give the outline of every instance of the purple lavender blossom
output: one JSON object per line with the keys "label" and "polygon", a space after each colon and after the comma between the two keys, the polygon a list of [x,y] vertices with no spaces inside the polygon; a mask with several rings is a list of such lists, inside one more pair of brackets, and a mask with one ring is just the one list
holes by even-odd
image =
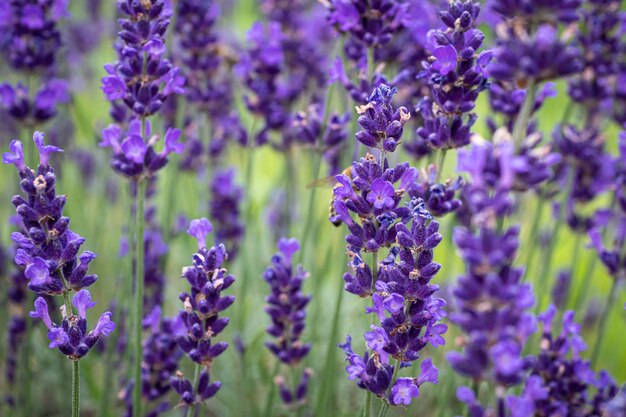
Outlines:
{"label": "purple lavender blossom", "polygon": [[97,256],[88,250],[77,256],[84,239],[69,229],[70,219],[62,215],[66,199],[64,195],[57,196],[55,188],[56,178],[54,171],[49,162],[51,154],[63,151],[56,147],[43,144],[44,134],[37,131],[34,135],[34,141],[39,151],[40,162],[36,172],[25,165],[22,142],[15,140],[10,145],[11,152],[5,153],[2,159],[5,164],[13,164],[17,168],[21,181],[20,185],[27,198],[15,196],[12,201],[26,229],[22,232],[14,232],[11,237],[17,248],[15,259],[16,264],[25,267],[25,276],[29,281],[28,288],[39,294],[57,295],[68,293],[72,290],[76,291],[89,286],[97,280],[97,276],[87,273],[90,262]]}
{"label": "purple lavender blossom", "polygon": [[492,0],[490,4],[494,12],[503,17],[511,19],[521,19],[526,22],[532,23],[553,22],[570,23],[579,19],[579,8],[583,0],[525,0],[521,1],[511,0]]}
{"label": "purple lavender blossom", "polygon": [[521,35],[512,28],[501,34],[498,40],[498,46],[495,52],[494,61],[489,67],[490,74],[495,80],[511,81],[520,86],[524,86],[531,80],[538,82],[546,81],[564,77],[580,72],[583,68],[579,51],[559,38],[557,29],[549,25],[542,25],[531,35],[525,33]]}
{"label": "purple lavender blossom", "polygon": [[2,13],[0,25],[0,46],[7,60],[14,69],[33,70],[54,66],[56,52],[61,47],[61,36],[57,25],[62,18],[68,15],[68,2],[63,0],[45,0],[34,2],[26,0],[13,0],[2,6]]}
{"label": "purple lavender blossom", "polygon": [[118,9],[125,17],[118,21],[122,28],[118,35],[119,39],[118,50],[119,59],[116,63],[106,65],[105,69],[108,75],[102,78],[102,90],[110,101],[121,101],[139,118],[144,118],[157,112],[170,94],[184,94],[184,80],[178,68],[173,66],[170,61],[164,58],[166,52],[165,39],[165,32],[170,23],[169,18],[171,11],[162,0],[148,0],[140,2],[125,0],[118,2]]}
{"label": "purple lavender blossom", "polygon": [[154,147],[160,136],[152,134],[150,121],[145,121],[144,126],[140,120],[134,119],[129,124],[128,132],[124,132],[119,126],[112,124],[102,131],[102,140],[98,146],[112,148],[111,167],[120,174],[132,178],[139,178],[145,175],[149,176],[166,166],[170,153],[183,153],[184,145],[178,141],[182,132],[178,129],[169,129],[165,132],[163,149],[158,153]]}
{"label": "purple lavender blossom", "polygon": [[535,318],[528,310],[534,305],[535,301],[531,286],[521,283],[523,269],[512,266],[519,245],[517,228],[511,228],[500,234],[487,228],[481,228],[478,235],[473,235],[465,229],[460,228],[455,231],[454,240],[467,266],[467,273],[460,277],[453,293],[456,300],[458,310],[451,314],[451,320],[464,331],[463,343],[464,352],[451,351],[447,357],[454,370],[477,381],[486,378],[502,386],[522,383],[525,373],[531,365],[529,359],[522,355],[522,348],[527,339],[535,330]]}
{"label": "purple lavender blossom", "polygon": [[222,244],[207,249],[206,240],[213,227],[206,218],[192,220],[187,233],[196,238],[198,242],[198,251],[193,258],[193,265],[184,268],[182,275],[191,286],[190,292],[182,292],[178,297],[183,303],[184,309],[179,311],[179,319],[183,324],[183,329],[176,339],[177,344],[193,362],[202,367],[196,387],[179,371],[170,378],[171,385],[181,398],[181,405],[186,406],[202,403],[216,394],[221,386],[221,382],[210,382],[210,370],[213,360],[224,352],[229,345],[225,342],[214,343],[213,339],[222,332],[229,322],[229,318],[219,315],[234,302],[235,297],[231,295],[222,296],[222,292],[230,287],[235,281],[234,276],[228,274],[222,265],[228,256]]}
{"label": "purple lavender blossom", "polygon": [[478,94],[486,88],[488,73],[486,69],[493,55],[491,51],[476,52],[481,47],[484,37],[483,33],[475,28],[480,9],[480,4],[469,0],[461,1],[457,0],[449,4],[448,8],[440,12],[440,18],[447,30],[437,30],[432,35],[436,43],[433,47],[430,57],[421,76],[427,79],[431,95],[422,98],[417,105],[416,110],[423,119],[423,124],[417,131],[419,141],[425,142],[431,149],[446,149],[462,147],[469,143],[471,129],[477,117],[473,111]]}
{"label": "purple lavender blossom", "polygon": [[[272,323],[266,330],[268,334],[277,340],[266,343],[266,347],[283,363],[291,367],[297,366],[309,352],[311,345],[302,343],[301,337],[305,327],[306,311],[305,309],[312,297],[301,293],[303,283],[309,274],[300,266],[293,270],[292,257],[300,248],[296,239],[281,238],[278,242],[278,253],[272,257],[272,263],[265,271],[263,277],[270,287],[271,293],[266,298],[267,305],[264,310],[270,317]],[[303,384],[297,387],[297,392],[292,392],[284,385],[284,380],[277,380],[284,403],[289,404],[295,401],[299,402],[303,400],[307,390],[308,376],[306,370],[302,377]]]}
{"label": "purple lavender blossom", "polygon": [[77,292],[72,299],[72,304],[77,311],[76,315],[66,311],[64,306],[62,307],[63,319],[61,327],[51,321],[49,314],[49,308],[47,303],[43,297],[38,297],[35,301],[35,310],[29,313],[30,317],[40,319],[48,329],[48,337],[50,341],[49,348],[57,348],[70,359],[77,360],[85,356],[98,340],[101,335],[108,336],[115,328],[115,324],[111,320],[112,312],[106,312],[101,315],[94,329],[87,334],[87,327],[86,314],[87,310],[93,307],[96,303],[92,301],[89,291],[84,289]]}

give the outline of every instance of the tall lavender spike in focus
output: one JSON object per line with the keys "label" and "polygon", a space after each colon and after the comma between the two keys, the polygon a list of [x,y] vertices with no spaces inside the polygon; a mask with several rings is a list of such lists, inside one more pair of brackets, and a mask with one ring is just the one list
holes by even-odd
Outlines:
{"label": "tall lavender spike in focus", "polygon": [[112,101],[120,100],[131,110],[135,117],[142,118],[152,115],[160,109],[170,94],[184,94],[184,80],[178,68],[173,66],[164,56],[166,52],[165,34],[170,22],[171,11],[162,0],[150,0],[142,1],[122,0],[117,3],[118,9],[124,17],[118,21],[122,29],[119,33],[117,46],[119,59],[116,63],[104,66],[108,75],[102,79],[102,89],[108,99]]}
{"label": "tall lavender spike in focus", "polygon": [[22,142],[13,139],[10,146],[11,152],[4,153],[2,159],[3,163],[16,165],[21,180],[20,185],[26,197],[14,196],[12,202],[23,223],[25,231],[12,233],[11,237],[17,248],[15,259],[16,264],[24,267],[29,289],[39,294],[58,295],[80,290],[93,284],[97,279],[96,275],[88,274],[88,265],[97,256],[88,250],[77,256],[81,246],[86,240],[69,229],[70,219],[62,214],[66,200],[65,196],[56,194],[56,177],[53,168],[49,165],[51,154],[63,151],[56,147],[44,144],[44,134],[36,131],[33,138],[39,151],[40,161],[36,172],[25,165]]}
{"label": "tall lavender spike in focus", "polygon": [[439,13],[441,20],[447,29],[434,31],[433,35],[435,43],[421,76],[427,78],[431,96],[424,96],[415,107],[423,119],[423,125],[416,131],[420,139],[433,149],[447,149],[463,147],[469,143],[471,130],[477,116],[474,112],[475,102],[480,92],[487,88],[488,68],[493,55],[492,51],[487,50],[477,53],[484,40],[484,34],[475,27],[480,9],[480,4],[471,0],[455,0]]}
{"label": "tall lavender spike in focus", "polygon": [[226,248],[228,252],[230,260],[235,259],[245,233],[245,227],[241,218],[241,206],[243,195],[243,188],[235,182],[235,168],[230,168],[216,172],[213,177],[211,184],[210,214],[214,220],[216,232],[216,241],[223,244]]}
{"label": "tall lavender spike in focus", "polygon": [[212,224],[205,218],[192,221],[187,232],[198,240],[198,251],[193,257],[193,265],[184,268],[182,274],[191,287],[189,292],[182,292],[178,297],[183,303],[184,309],[179,311],[179,317],[184,326],[183,334],[176,337],[177,344],[195,364],[202,367],[196,386],[179,371],[170,378],[171,385],[181,398],[181,406],[192,406],[202,403],[215,395],[221,386],[221,382],[210,382],[210,370],[213,360],[224,352],[229,345],[225,342],[216,342],[212,341],[229,324],[229,318],[219,314],[225,310],[235,301],[235,296],[221,294],[235,282],[235,277],[227,273],[223,265],[228,256],[223,244],[208,248],[206,244],[207,236],[212,232]]}
{"label": "tall lavender spike in focus", "polygon": [[[302,342],[301,337],[305,327],[306,312],[305,308],[311,299],[311,295],[304,295],[301,291],[304,280],[308,277],[308,273],[300,265],[294,270],[292,264],[292,257],[300,248],[298,241],[294,239],[281,238],[278,242],[278,253],[273,256],[271,265],[265,270],[263,277],[270,287],[271,293],[266,298],[267,305],[265,310],[273,323],[267,328],[267,333],[277,340],[266,343],[266,347],[283,363],[290,367],[296,367],[309,352],[311,345]],[[305,400],[308,387],[308,381],[311,374],[311,370],[305,370],[299,382],[291,381],[296,387],[294,392],[286,385],[284,377],[278,376],[275,381],[279,387],[280,396],[285,404],[300,403]]]}
{"label": "tall lavender spike in focus", "polygon": [[[378,159],[369,153],[353,165],[349,175],[341,174],[336,177],[338,183],[333,192],[333,206],[335,213],[328,219],[336,225],[345,223],[350,233],[346,238],[352,273],[344,274],[345,290],[364,298],[371,298],[372,305],[366,308],[366,314],[376,314],[378,324],[372,324],[370,332],[365,333],[366,351],[362,356],[353,352],[351,336],[341,347],[346,355],[348,378],[357,380],[358,386],[383,399],[383,407],[407,405],[419,394],[419,387],[425,382],[437,383],[438,371],[429,358],[421,362],[422,373],[418,378],[394,377],[401,366],[420,360],[422,350],[429,344],[435,347],[445,344],[443,336],[448,326],[438,322],[447,314],[443,308],[446,304],[444,300],[434,297],[439,287],[429,283],[442,267],[433,260],[433,250],[442,240],[438,222],[433,220],[422,198],[430,193],[431,187],[418,184],[418,171],[404,162],[391,168],[383,151]],[[393,111],[387,101],[377,109],[374,105],[361,124],[364,128],[376,132],[376,124],[390,130],[387,149],[394,151],[402,133],[400,120],[392,120]],[[394,91],[382,84],[371,97],[390,98]],[[373,252],[373,262],[370,267],[362,258],[361,252]],[[435,207],[441,202],[442,213],[446,211],[443,200],[453,200],[453,192],[438,202],[430,200]],[[378,254],[384,248],[389,248],[386,257],[379,261]],[[390,363],[390,358],[396,359],[395,366]],[[376,133],[378,138],[386,136]]]}

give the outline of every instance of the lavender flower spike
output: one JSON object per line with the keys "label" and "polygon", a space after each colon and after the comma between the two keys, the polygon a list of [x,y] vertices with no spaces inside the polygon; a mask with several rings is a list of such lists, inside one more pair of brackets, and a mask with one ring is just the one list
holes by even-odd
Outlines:
{"label": "lavender flower spike", "polygon": [[219,315],[234,302],[235,296],[221,294],[234,283],[235,277],[227,273],[223,265],[228,256],[222,244],[208,248],[205,240],[213,228],[207,218],[202,218],[191,221],[188,233],[198,240],[198,251],[193,257],[193,265],[183,268],[182,275],[190,285],[190,291],[180,293],[179,298],[183,303],[183,309],[179,311],[179,319],[182,323],[182,329],[176,339],[177,344],[188,357],[201,368],[196,387],[179,371],[170,378],[170,385],[179,394],[182,406],[191,406],[202,403],[215,395],[221,386],[221,382],[210,382],[210,369],[213,361],[227,349],[227,342],[215,342],[214,338],[222,332],[229,322],[229,318]]}
{"label": "lavender flower spike", "polygon": [[[300,339],[305,327],[306,312],[305,308],[311,299],[311,295],[303,295],[301,291],[302,285],[308,274],[299,265],[294,272],[292,264],[292,257],[300,248],[298,241],[293,238],[289,239],[281,238],[278,242],[279,253],[272,257],[272,263],[266,270],[263,277],[271,289],[271,294],[266,297],[267,306],[265,310],[273,323],[266,329],[269,335],[276,338],[276,342],[267,342],[266,347],[283,363],[291,367],[297,366],[308,353],[311,348],[310,344],[303,344]],[[295,392],[291,392],[285,383],[284,378],[278,377],[275,382],[279,385],[279,390],[284,403],[288,404],[301,402],[305,399],[310,371],[305,371]]]}

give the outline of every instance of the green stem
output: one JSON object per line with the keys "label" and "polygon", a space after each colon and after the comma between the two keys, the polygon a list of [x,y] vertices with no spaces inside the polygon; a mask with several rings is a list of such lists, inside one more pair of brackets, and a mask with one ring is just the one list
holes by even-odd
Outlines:
{"label": "green stem", "polygon": [[543,197],[539,196],[538,202],[536,206],[532,224],[529,236],[527,240],[529,246],[527,250],[527,258],[525,263],[526,267],[526,271],[522,279],[525,281],[529,275],[530,271],[536,250],[535,250],[538,245],[536,243],[537,234],[539,230],[539,225],[542,217],[545,200]]}
{"label": "green stem", "polygon": [[599,325],[599,330],[594,347],[591,358],[591,363],[593,369],[597,363],[597,361],[602,345],[604,337],[608,323],[608,319],[613,306],[617,297],[619,282],[619,277],[612,277],[613,281],[604,310],[602,314],[601,319]]}
{"label": "green stem", "polygon": [[372,78],[374,74],[375,68],[375,48],[372,46],[370,46],[367,51],[367,82],[370,83],[372,82]]}
{"label": "green stem", "polygon": [[[396,360],[389,389],[390,391],[393,386],[395,382],[397,379],[401,363],[400,360]],[[387,414],[390,407],[390,405],[389,401],[385,400],[383,400],[383,402],[379,411],[378,416],[379,417],[385,417]],[[389,395],[389,392],[388,390],[386,397],[390,396]]]}
{"label": "green stem", "polygon": [[340,280],[340,290],[337,296],[333,315],[331,333],[327,343],[326,356],[326,360],[323,377],[324,384],[321,386],[316,408],[315,416],[329,415],[327,412],[330,401],[327,401],[329,393],[332,394],[336,379],[331,377],[332,374],[336,349],[337,351],[336,342],[340,319],[339,321],[344,291],[343,287],[344,285],[342,280]]}
{"label": "green stem", "polygon": [[447,149],[443,149],[439,152],[439,156],[437,166],[437,171],[436,175],[435,184],[439,182],[442,175],[447,154]]}
{"label": "green stem", "polygon": [[133,411],[133,417],[142,417],[141,390],[141,365],[143,357],[142,340],[143,300],[144,296],[144,239],[143,241],[145,223],[144,212],[144,208],[147,179],[140,178],[137,183],[137,202],[135,222],[136,224],[136,242],[135,246],[136,254],[135,258],[136,272],[136,282],[134,304],[135,304],[134,317],[134,335],[133,339],[134,363]]}
{"label": "green stem", "polygon": [[276,363],[273,371],[270,375],[270,388],[265,402],[266,406],[264,414],[265,417],[271,417],[272,415],[273,402],[275,397],[276,385],[274,382],[274,378],[278,373],[280,365],[280,361],[276,361]]}
{"label": "green stem", "polygon": [[[194,375],[192,385],[192,389],[195,391],[199,376],[200,370],[200,365],[196,363],[195,366],[194,371]],[[191,409],[192,411],[193,409],[192,416],[195,416],[196,412],[196,408],[197,404],[194,400],[194,404],[185,408],[184,417],[187,417],[190,410]]]}
{"label": "green stem", "polygon": [[519,147],[526,136],[528,124],[530,119],[535,102],[536,82],[535,80],[531,78],[528,83],[526,92],[526,96],[521,109],[514,126],[513,133],[513,138],[516,148],[520,148]]}
{"label": "green stem", "polygon": [[598,257],[594,255],[590,261],[584,275],[584,280],[581,288],[578,293],[577,298],[574,305],[574,311],[581,311],[582,308],[586,300],[586,296],[588,295],[590,286],[596,265]]}
{"label": "green stem", "polygon": [[80,381],[79,360],[73,360],[72,363],[73,367],[72,376],[72,417],[80,417]]}
{"label": "green stem", "polygon": [[360,417],[370,417],[372,399],[372,395],[371,391],[367,390],[365,399],[361,409]]}
{"label": "green stem", "polygon": [[574,243],[573,253],[571,261],[570,274],[570,283],[566,289],[566,293],[563,302],[563,310],[567,309],[572,291],[573,285],[576,281],[577,271],[580,259],[580,242],[582,235],[581,233],[575,232],[575,236]]}

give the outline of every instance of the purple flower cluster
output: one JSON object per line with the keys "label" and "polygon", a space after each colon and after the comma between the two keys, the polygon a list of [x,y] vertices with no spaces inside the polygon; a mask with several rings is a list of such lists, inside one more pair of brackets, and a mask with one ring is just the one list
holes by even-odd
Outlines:
{"label": "purple flower cluster", "polygon": [[410,118],[410,114],[405,107],[394,108],[391,103],[392,97],[396,94],[397,90],[384,84],[382,84],[374,90],[368,99],[366,105],[356,107],[359,114],[358,123],[364,129],[356,133],[355,138],[360,142],[366,146],[379,149],[383,152],[394,152],[399,142],[403,132],[404,125]]}
{"label": "purple flower cluster", "polygon": [[484,379],[493,380],[497,385],[504,386],[520,383],[530,366],[529,358],[523,356],[522,349],[527,339],[535,330],[535,317],[527,310],[534,306],[535,300],[531,286],[520,281],[525,270],[512,266],[519,245],[518,228],[512,227],[500,234],[488,228],[481,228],[478,234],[474,235],[462,228],[456,230],[454,240],[467,267],[467,273],[460,277],[453,291],[458,310],[451,314],[451,320],[463,330],[464,335],[461,344],[464,348],[463,352],[451,351],[447,357],[454,370],[477,381]]}
{"label": "purple flower cluster", "polygon": [[530,417],[538,415],[576,415],[599,416],[604,415],[608,404],[617,394],[618,388],[606,370],[596,375],[592,369],[589,361],[582,359],[581,352],[587,348],[580,334],[581,326],[573,321],[575,312],[569,310],[564,314],[561,334],[556,334],[552,328],[557,309],[552,305],[539,318],[543,325],[543,332],[540,351],[521,396],[509,396],[505,401],[516,417]]}
{"label": "purple flower cluster", "polygon": [[514,82],[517,86],[526,86],[530,81],[539,82],[561,78],[580,72],[583,68],[579,50],[559,38],[558,30],[552,26],[543,23],[535,32],[531,34],[511,28],[504,29],[498,38],[498,45],[494,54],[494,61],[489,67],[489,72],[492,77],[497,80]]}
{"label": "purple flower cluster", "polygon": [[555,186],[566,190],[567,196],[565,211],[568,224],[572,229],[585,232],[592,226],[593,222],[591,218],[586,218],[580,210],[576,210],[578,206],[587,204],[606,191],[613,185],[615,176],[615,165],[613,157],[605,151],[605,139],[599,131],[593,128],[579,129],[572,125],[556,126],[553,135],[553,147],[561,156],[561,161],[556,166]]}
{"label": "purple flower cluster", "polygon": [[9,82],[0,83],[0,108],[4,109],[14,119],[25,125],[44,122],[54,117],[57,113],[57,106],[62,103],[67,103],[70,97],[67,84],[64,80],[53,78],[43,84],[35,93],[32,99],[29,96],[29,92],[26,86],[18,82],[14,88]]}
{"label": "purple flower cluster", "polygon": [[620,2],[615,0],[597,0],[585,2],[587,7],[582,10],[582,17],[576,39],[576,45],[581,49],[584,62],[584,68],[581,73],[569,82],[569,95],[575,102],[583,104],[588,112],[592,113],[587,120],[592,120],[598,116],[600,112],[612,110],[617,88],[618,75],[625,70],[626,48],[622,39],[623,34],[620,30],[620,18],[624,19],[624,13],[619,11]]}
{"label": "purple flower cluster", "polygon": [[169,24],[170,11],[163,0],[153,0],[139,1],[126,0],[118,2],[118,9],[125,17],[119,20],[120,27],[118,49],[119,61],[105,66],[108,75],[102,79],[102,89],[108,99],[112,101],[120,100],[139,118],[144,118],[157,112],[170,94],[184,94],[183,85],[185,81],[178,68],[174,67],[169,60],[164,58],[166,51],[164,34]]}
{"label": "purple flower cluster", "polygon": [[[179,317],[171,318],[162,317],[161,306],[155,306],[142,322],[143,327],[149,329],[149,336],[143,341],[143,357],[141,375],[142,397],[150,402],[158,402],[152,410],[147,414],[151,417],[156,417],[170,408],[170,403],[161,400],[171,391],[170,378],[175,376],[182,353],[176,342],[176,337],[181,331],[182,324]],[[132,417],[132,384],[125,390],[127,407],[125,417]]]}
{"label": "purple flower cluster", "polygon": [[69,229],[70,218],[63,216],[63,210],[66,200],[65,196],[56,194],[56,176],[49,162],[52,153],[63,151],[59,148],[44,144],[44,134],[37,131],[34,135],[34,141],[39,151],[40,162],[36,172],[25,165],[22,142],[15,140],[10,143],[11,152],[3,154],[3,163],[16,165],[21,180],[20,185],[27,197],[15,196],[12,201],[24,226],[24,232],[14,232],[11,237],[17,248],[15,259],[16,264],[24,267],[29,289],[39,294],[58,295],[68,293],[72,290],[77,291],[93,284],[97,279],[97,275],[87,274],[89,263],[97,256],[88,250],[77,256],[79,250],[85,239]]}
{"label": "purple flower cluster", "polygon": [[101,315],[93,331],[87,332],[86,311],[97,304],[91,300],[91,296],[88,290],[83,289],[77,292],[72,299],[72,305],[77,309],[77,315],[66,311],[66,305],[61,307],[63,315],[62,326],[53,323],[49,315],[49,308],[46,300],[42,297],[38,297],[35,301],[35,310],[29,313],[31,317],[40,319],[48,329],[48,337],[50,341],[49,348],[57,348],[71,360],[78,360],[86,355],[98,340],[101,335],[107,336],[115,329],[115,325],[111,320],[112,312],[106,312]]}
{"label": "purple flower cluster", "polygon": [[128,131],[124,132],[118,125],[112,124],[102,131],[102,140],[98,145],[112,149],[111,167],[118,173],[127,177],[136,178],[146,175],[151,175],[165,166],[171,153],[183,153],[184,145],[179,142],[181,130],[169,128],[165,133],[163,149],[158,153],[155,149],[156,142],[160,139],[158,135],[152,135],[150,122],[146,120],[143,124],[139,119],[133,119],[129,124]]}
{"label": "purple flower cluster", "polygon": [[[298,241],[293,238],[289,239],[281,238],[278,242],[279,253],[273,256],[271,265],[265,270],[263,277],[272,291],[266,298],[267,305],[264,309],[270,318],[272,323],[267,329],[267,333],[276,340],[266,343],[266,347],[283,363],[291,367],[297,366],[309,352],[311,345],[303,343],[301,339],[305,327],[306,313],[305,309],[312,296],[302,294],[302,284],[309,274],[299,265],[294,272],[292,264],[292,257],[300,248]],[[278,384],[282,400],[287,404],[303,401],[306,396],[310,371],[305,370],[294,392],[289,389],[285,383],[284,378],[280,377],[276,380]]]}
{"label": "purple flower cluster", "polygon": [[421,76],[427,78],[431,96],[422,97],[416,108],[423,120],[422,126],[417,131],[419,139],[434,149],[446,149],[462,147],[470,142],[470,131],[477,117],[473,111],[478,94],[486,88],[488,75],[486,67],[490,63],[493,53],[487,50],[477,53],[483,42],[484,36],[482,32],[475,28],[481,5],[470,0],[455,0],[449,4],[447,9],[440,12],[440,18],[447,30],[435,30],[432,35],[436,43],[433,47],[430,57]]}
{"label": "purple flower cluster", "polygon": [[0,7],[0,46],[3,54],[14,69],[33,70],[50,67],[54,65],[56,52],[61,47],[61,37],[57,24],[64,17],[68,15],[68,8],[69,2],[65,0],[42,0],[38,1],[26,0],[9,0],[2,3]]}
{"label": "purple flower cluster", "polygon": [[234,168],[217,171],[213,176],[211,184],[210,214],[214,221],[216,233],[216,242],[224,244],[231,260],[235,258],[237,254],[244,236],[245,229],[241,217],[241,206],[243,195],[243,191],[242,187],[235,183],[235,176],[236,172]]}
{"label": "purple flower cluster", "polygon": [[570,23],[579,20],[579,11],[578,9],[583,2],[582,0],[525,0],[521,1],[515,0],[492,0],[491,7],[494,12],[503,17],[509,19],[520,19],[528,23],[540,23],[545,22],[558,23]]}
{"label": "purple flower cluster", "polygon": [[219,315],[234,302],[235,297],[231,295],[222,296],[222,292],[230,287],[236,279],[222,267],[228,256],[223,245],[206,248],[206,238],[213,228],[206,218],[191,221],[188,233],[198,240],[198,251],[193,257],[193,265],[183,269],[182,275],[191,286],[190,292],[182,292],[178,297],[183,303],[184,309],[179,311],[179,318],[183,325],[183,331],[175,338],[178,345],[197,366],[202,366],[196,387],[179,371],[170,378],[171,385],[181,398],[181,405],[190,406],[201,403],[214,396],[221,387],[221,382],[210,382],[210,370],[213,360],[225,351],[228,346],[226,342],[216,342],[212,341],[229,323],[229,318]]}

